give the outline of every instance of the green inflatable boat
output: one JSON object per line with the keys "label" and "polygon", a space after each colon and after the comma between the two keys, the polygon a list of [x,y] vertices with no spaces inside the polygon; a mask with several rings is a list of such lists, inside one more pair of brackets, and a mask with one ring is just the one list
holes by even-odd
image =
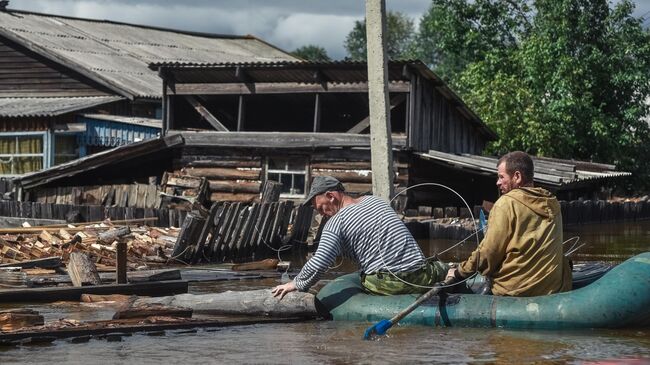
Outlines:
{"label": "green inflatable boat", "polygon": [[[400,323],[434,326],[487,327],[522,329],[559,329],[604,328],[650,327],[650,251],[633,257],[608,271],[593,283],[566,293],[535,297],[504,297],[474,294],[445,294],[431,298],[403,319]],[[322,288],[317,296],[319,309],[333,320],[375,322],[392,317],[417,299],[416,295],[379,296],[367,294],[361,287],[358,274],[354,273],[337,278]]]}

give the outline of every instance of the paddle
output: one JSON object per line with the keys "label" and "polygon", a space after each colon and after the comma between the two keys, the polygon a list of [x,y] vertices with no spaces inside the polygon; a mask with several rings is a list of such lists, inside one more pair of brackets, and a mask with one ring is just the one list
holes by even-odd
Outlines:
{"label": "paddle", "polygon": [[397,323],[414,310],[422,303],[438,293],[442,289],[446,286],[451,284],[455,281],[454,277],[448,278],[440,284],[436,284],[432,289],[423,294],[414,302],[406,308],[389,320],[385,319],[366,329],[364,336],[364,340],[369,340],[376,336],[381,336],[385,335],[387,330]]}

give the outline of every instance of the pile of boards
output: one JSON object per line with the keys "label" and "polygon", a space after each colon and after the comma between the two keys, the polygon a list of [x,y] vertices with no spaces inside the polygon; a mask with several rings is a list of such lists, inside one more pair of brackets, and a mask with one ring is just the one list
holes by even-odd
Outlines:
{"label": "pile of boards", "polygon": [[[71,252],[84,252],[94,261],[98,269],[104,267],[114,270],[116,263],[116,252],[117,238],[111,232],[120,231],[129,233],[118,238],[127,241],[127,265],[129,269],[136,269],[151,266],[162,265],[168,262],[178,235],[178,229],[171,228],[167,229],[143,226],[130,226],[117,227],[110,224],[102,223],[89,226],[42,227],[35,227],[0,229],[0,267],[13,266],[29,267],[24,264],[30,261],[48,262],[47,258],[60,258],[59,265],[66,264]],[[56,267],[56,259],[54,264],[36,263],[30,267],[51,268]]]}

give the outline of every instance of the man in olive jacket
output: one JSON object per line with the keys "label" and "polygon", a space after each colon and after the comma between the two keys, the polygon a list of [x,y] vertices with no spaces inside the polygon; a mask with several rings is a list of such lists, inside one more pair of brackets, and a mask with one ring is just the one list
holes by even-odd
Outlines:
{"label": "man in olive jacket", "polygon": [[492,285],[491,290],[494,295],[521,296],[538,296],[571,290],[571,268],[563,253],[563,238],[561,210],[557,199],[546,189],[533,187],[533,161],[525,152],[515,151],[501,157],[497,164],[498,176],[497,185],[503,195],[497,200],[489,214],[488,229],[479,246],[466,261],[449,270],[448,275],[461,279],[469,276],[476,271],[491,279]]}

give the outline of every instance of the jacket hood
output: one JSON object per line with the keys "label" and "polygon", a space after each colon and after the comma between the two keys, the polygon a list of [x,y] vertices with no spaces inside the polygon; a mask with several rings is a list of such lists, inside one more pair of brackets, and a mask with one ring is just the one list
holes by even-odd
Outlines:
{"label": "jacket hood", "polygon": [[518,201],[530,209],[536,214],[542,218],[551,220],[560,215],[561,211],[559,203],[552,193],[540,187],[523,187],[521,188],[514,189],[504,195]]}

